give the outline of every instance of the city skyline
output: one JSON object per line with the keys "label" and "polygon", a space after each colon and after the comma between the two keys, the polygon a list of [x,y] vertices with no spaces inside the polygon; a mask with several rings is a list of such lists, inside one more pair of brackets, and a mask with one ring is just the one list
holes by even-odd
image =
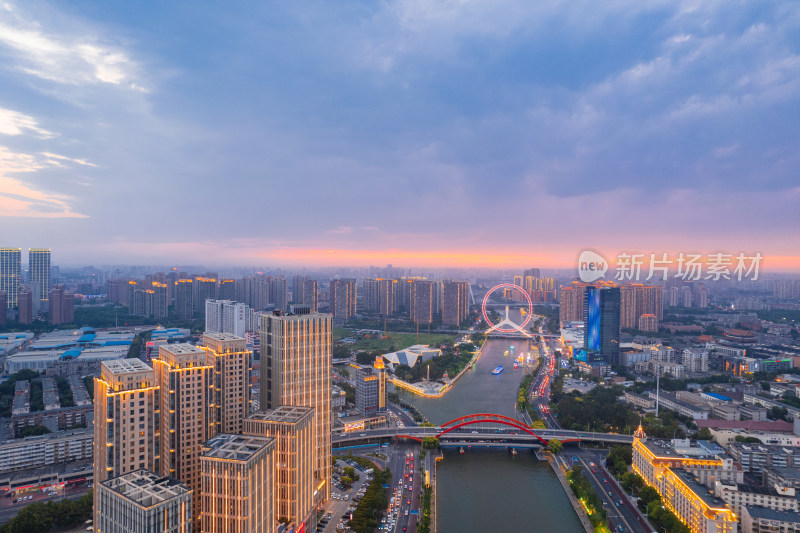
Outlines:
{"label": "city skyline", "polygon": [[[797,7],[789,2],[747,5],[731,11],[724,2],[586,4],[581,10],[560,4],[387,2],[377,5],[206,6],[201,10],[153,3],[141,11],[118,3],[103,5],[5,2],[0,9],[0,78],[5,90],[0,102],[0,221],[8,235],[25,236],[3,245],[57,248],[59,264],[183,262],[289,266],[316,266],[381,264],[568,267],[579,249],[662,251],[759,251],[785,270],[799,270],[798,239],[787,230],[798,226],[798,102]],[[532,218],[535,230],[514,229],[523,216]],[[210,208],[238,215],[204,220]]]}

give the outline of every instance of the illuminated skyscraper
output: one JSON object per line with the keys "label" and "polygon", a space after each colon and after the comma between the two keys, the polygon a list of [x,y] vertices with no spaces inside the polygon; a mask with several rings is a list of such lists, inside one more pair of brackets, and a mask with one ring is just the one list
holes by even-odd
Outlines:
{"label": "illuminated skyscraper", "polygon": [[584,347],[590,352],[600,354],[604,360],[610,364],[619,364],[620,316],[620,289],[615,287],[588,286],[586,290],[584,309],[585,337]]}
{"label": "illuminated skyscraper", "polygon": [[21,252],[20,248],[14,248],[4,247],[0,249],[0,290],[5,291],[7,295],[6,307],[10,309],[17,308],[21,279]]}
{"label": "illuminated skyscraper", "polygon": [[42,313],[48,310],[48,296],[50,289],[50,277],[51,255],[50,249],[29,249],[29,266],[28,271],[29,283],[32,293],[35,313]]}
{"label": "illuminated skyscraper", "polygon": [[228,333],[204,333],[202,348],[206,350],[208,364],[213,366],[213,396],[211,402],[210,422],[214,425],[213,433],[242,433],[242,420],[249,415],[251,408],[250,384],[249,379],[251,367],[250,363],[251,351],[247,350],[245,338]]}
{"label": "illuminated skyscraper", "polygon": [[275,502],[276,466],[275,457],[276,439],[249,435],[218,434],[204,444],[201,457],[202,487],[201,529],[202,533],[274,533],[277,529],[277,517],[275,513]]}
{"label": "illuminated skyscraper", "polygon": [[322,483],[320,499],[326,500],[330,497],[331,415],[331,366],[332,320],[330,315],[315,313],[296,315],[288,315],[276,313],[261,315],[260,404],[261,410],[274,409],[283,405],[313,407],[314,411],[314,423],[317,442],[314,457],[314,476]]}
{"label": "illuminated skyscraper", "polygon": [[[209,413],[213,400],[214,366],[207,362],[206,350],[186,343],[160,345],[158,358],[153,360],[156,382],[160,389],[159,401],[160,417],[160,474],[178,478],[193,491],[192,509],[200,509],[201,480],[200,471],[200,456],[203,444],[213,435],[214,425]],[[196,522],[195,529],[199,529],[200,515],[196,513],[194,518]]]}
{"label": "illuminated skyscraper", "polygon": [[301,528],[303,523],[308,528],[314,513],[314,492],[317,488],[313,471],[316,436],[314,432],[314,412],[312,408],[286,405],[274,409],[255,413],[244,420],[244,434],[265,437],[272,437],[276,439],[276,517],[284,517],[295,524],[296,529]]}
{"label": "illuminated skyscraper", "polygon": [[333,318],[344,320],[348,320],[356,315],[357,292],[356,285],[356,279],[335,279],[330,281],[329,300]]}
{"label": "illuminated skyscraper", "polygon": [[[159,394],[153,369],[138,358],[102,361],[100,377],[94,379],[94,486],[110,478],[141,469],[159,471],[159,429],[160,413]],[[95,505],[99,493],[95,490]]]}

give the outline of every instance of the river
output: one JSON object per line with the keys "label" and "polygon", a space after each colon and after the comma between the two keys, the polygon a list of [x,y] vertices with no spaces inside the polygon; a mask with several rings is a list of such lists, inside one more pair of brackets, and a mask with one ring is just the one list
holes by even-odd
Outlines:
{"label": "river", "polygon": [[[538,461],[534,454],[521,451],[516,457],[505,451],[471,450],[462,456],[454,451],[445,453],[445,459],[437,466],[437,532],[442,533],[534,532],[572,533],[584,531],[555,474],[546,462]],[[424,398],[405,393],[400,393],[423,412],[432,423],[440,424],[461,416],[474,413],[494,413],[514,417],[517,392],[523,369],[513,370],[513,360],[503,354],[514,343],[516,353],[529,351],[526,342],[502,340],[486,341],[481,357],[472,370],[467,372],[443,398]],[[489,372],[498,365],[502,365],[505,371],[496,376]]]}

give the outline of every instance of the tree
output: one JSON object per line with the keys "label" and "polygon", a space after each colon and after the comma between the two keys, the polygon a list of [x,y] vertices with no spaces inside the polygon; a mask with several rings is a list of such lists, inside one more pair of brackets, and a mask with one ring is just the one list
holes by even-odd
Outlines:
{"label": "tree", "polygon": [[341,359],[350,357],[351,353],[349,348],[346,344],[340,343],[333,346],[332,351],[332,359]]}
{"label": "tree", "polygon": [[531,425],[532,430],[533,429],[547,429],[546,424],[541,419],[537,419],[536,421],[535,419]]}
{"label": "tree", "polygon": [[710,440],[714,437],[713,436],[709,428],[705,427],[704,426],[696,435],[696,439],[699,440]]}
{"label": "tree", "polygon": [[[658,502],[662,499],[661,498],[656,489],[650,486],[646,486],[642,488],[639,494],[639,498],[649,505],[653,502]],[[659,502],[659,507],[661,506]]]}
{"label": "tree", "polygon": [[422,437],[422,449],[433,449],[439,447],[439,440],[435,437]]}
{"label": "tree", "polygon": [[560,440],[556,439],[551,439],[548,444],[548,448],[551,453],[556,454],[560,453],[563,449],[563,445]]}

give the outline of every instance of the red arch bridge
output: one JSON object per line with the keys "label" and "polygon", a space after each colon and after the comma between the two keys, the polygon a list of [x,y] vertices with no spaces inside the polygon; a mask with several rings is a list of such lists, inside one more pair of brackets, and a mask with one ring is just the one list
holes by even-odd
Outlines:
{"label": "red arch bridge", "polygon": [[333,435],[332,441],[333,447],[343,447],[361,444],[370,444],[386,442],[393,439],[409,439],[419,441],[426,437],[437,437],[442,445],[464,445],[524,447],[545,447],[551,439],[557,439],[563,443],[595,442],[614,444],[631,444],[634,438],[629,435],[565,430],[559,429],[533,429],[516,419],[502,415],[490,413],[477,413],[459,417],[439,426],[423,427],[384,428],[357,430]]}

